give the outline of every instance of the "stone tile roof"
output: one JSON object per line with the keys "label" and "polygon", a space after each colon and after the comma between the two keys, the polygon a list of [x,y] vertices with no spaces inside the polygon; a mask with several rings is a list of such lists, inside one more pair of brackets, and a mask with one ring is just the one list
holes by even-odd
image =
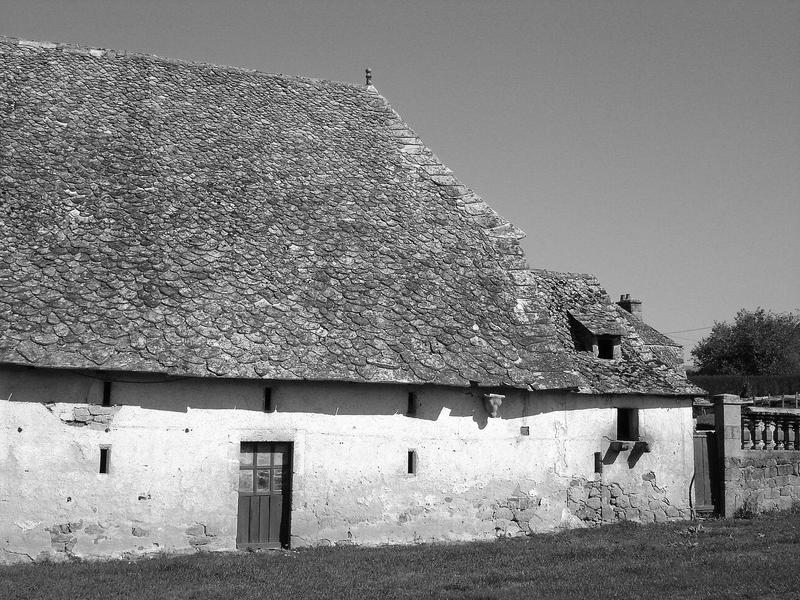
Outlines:
{"label": "stone tile roof", "polygon": [[617,311],[633,328],[646,345],[676,347],[682,347],[680,344],[660,332],[623,308],[617,306]]}
{"label": "stone tile roof", "polygon": [[[543,300],[563,348],[586,384],[584,391],[613,394],[700,394],[701,390],[687,381],[681,362],[676,360],[676,353],[671,347],[664,353],[661,346],[652,346],[641,337],[639,324],[635,325],[627,317],[628,313],[614,303],[595,277],[590,275],[536,270],[531,275],[537,290],[537,296]],[[578,350],[569,316],[577,312],[589,321],[592,317],[602,325],[603,333],[615,331],[620,335],[622,359],[608,360],[594,357],[590,352]],[[645,325],[643,331],[653,329]],[[633,318],[644,326],[641,320]]]}
{"label": "stone tile roof", "polygon": [[614,369],[578,355],[563,334],[567,308],[583,309],[582,286],[594,304],[601,304],[599,287],[571,278],[570,291],[551,288],[560,275],[529,271],[518,241],[523,234],[457,180],[373,88],[99,50],[1,38],[0,55],[0,362],[46,367],[155,372],[185,376],[399,382],[522,387],[683,394],[687,381],[638,355],[633,332],[625,348],[632,361]]}

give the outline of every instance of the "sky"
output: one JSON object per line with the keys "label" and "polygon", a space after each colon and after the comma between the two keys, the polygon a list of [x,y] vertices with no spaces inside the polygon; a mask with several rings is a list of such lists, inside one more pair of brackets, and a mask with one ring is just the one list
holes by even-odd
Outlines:
{"label": "sky", "polygon": [[523,242],[531,267],[595,274],[613,299],[626,292],[643,301],[644,320],[690,348],[718,321],[731,321],[738,309],[761,307],[781,312],[800,309],[800,0],[667,0],[389,1],[339,0],[278,2],[266,0],[0,0],[0,35],[115,49],[363,84],[365,67],[373,70],[373,84],[445,164],[495,210],[529,234]]}

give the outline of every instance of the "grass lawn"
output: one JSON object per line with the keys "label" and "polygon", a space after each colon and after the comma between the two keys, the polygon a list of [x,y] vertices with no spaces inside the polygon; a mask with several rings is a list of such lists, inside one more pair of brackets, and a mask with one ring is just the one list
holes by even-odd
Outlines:
{"label": "grass lawn", "polygon": [[594,599],[617,598],[800,598],[800,512],[771,514],[753,519],[704,521],[700,524],[687,522],[656,525],[625,524],[518,539],[466,544],[369,548],[343,547],[284,552],[205,554],[126,561],[0,566],[0,598],[59,600],[140,598],[199,599],[375,598],[388,599],[446,598],[499,599],[532,598]]}

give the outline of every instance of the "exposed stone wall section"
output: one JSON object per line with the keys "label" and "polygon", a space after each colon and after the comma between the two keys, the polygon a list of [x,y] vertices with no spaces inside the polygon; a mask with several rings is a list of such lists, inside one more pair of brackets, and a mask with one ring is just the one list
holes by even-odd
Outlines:
{"label": "exposed stone wall section", "polygon": [[603,485],[602,481],[591,481],[583,479],[573,479],[567,492],[568,506],[573,515],[590,525],[621,521],[633,521],[645,523],[686,519],[690,517],[690,511],[686,508],[676,506],[670,503],[665,490],[657,485],[655,473],[650,471],[642,475],[643,485],[635,489],[625,489],[618,482]]}
{"label": "exposed stone wall section", "polygon": [[93,429],[102,430],[107,430],[111,424],[114,417],[120,408],[119,406],[107,407],[90,404],[86,405],[60,405],[53,403],[45,405],[48,410],[58,416],[65,424],[78,427],[82,427],[87,426]]}
{"label": "exposed stone wall section", "polygon": [[736,506],[755,513],[776,510],[785,510],[791,508],[793,504],[800,501],[800,452],[759,452],[757,456],[747,457],[734,456],[724,459],[725,487],[735,494]]}
{"label": "exposed stone wall section", "polygon": [[87,535],[92,536],[92,543],[96,545],[101,542],[108,539],[108,535],[105,535],[106,529],[104,526],[98,523],[90,523],[85,526],[84,531]]}
{"label": "exposed stone wall section", "polygon": [[541,522],[541,518],[537,515],[541,506],[547,507],[547,501],[539,497],[530,497],[521,495],[498,501],[481,508],[478,516],[483,520],[491,520],[494,524],[495,536],[500,537],[512,537],[525,535],[537,531],[537,524]]}
{"label": "exposed stone wall section", "polygon": [[50,403],[45,405],[45,408],[55,415],[65,423],[74,427],[86,427],[103,431],[107,430],[114,419],[114,416],[119,412],[120,406],[99,406],[95,404],[62,404]]}
{"label": "exposed stone wall section", "polygon": [[217,537],[215,532],[209,530],[209,528],[204,524],[200,523],[196,523],[186,528],[186,533],[190,545],[197,550],[202,550]]}
{"label": "exposed stone wall section", "polygon": [[50,534],[52,548],[57,553],[70,556],[78,538],[74,535],[84,527],[82,521],[56,524],[46,529]]}

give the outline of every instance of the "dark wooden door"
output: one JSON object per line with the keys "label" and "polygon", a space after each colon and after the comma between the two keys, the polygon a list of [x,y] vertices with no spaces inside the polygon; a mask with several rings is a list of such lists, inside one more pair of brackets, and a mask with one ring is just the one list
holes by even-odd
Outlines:
{"label": "dark wooden door", "polygon": [[719,475],[715,431],[700,431],[694,433],[693,439],[694,447],[694,461],[695,467],[694,482],[695,500],[694,507],[696,512],[710,514],[717,513],[719,509]]}
{"label": "dark wooden door", "polygon": [[283,442],[241,442],[240,454],[237,547],[272,548],[288,547],[290,530],[291,466],[292,444]]}

